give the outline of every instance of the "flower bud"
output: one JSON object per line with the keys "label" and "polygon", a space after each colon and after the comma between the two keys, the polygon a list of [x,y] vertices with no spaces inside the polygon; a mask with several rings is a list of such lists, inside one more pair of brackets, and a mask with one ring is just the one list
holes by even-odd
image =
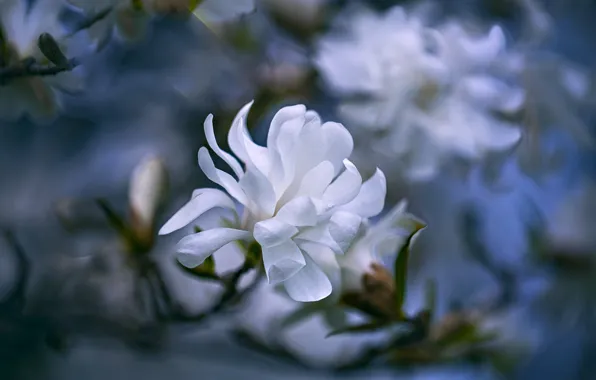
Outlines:
{"label": "flower bud", "polygon": [[264,0],[263,4],[272,15],[282,23],[289,24],[294,27],[308,30],[317,28],[323,22],[325,13],[327,0]]}
{"label": "flower bud", "polygon": [[146,157],[136,167],[131,177],[129,189],[129,203],[131,215],[131,225],[137,237],[143,241],[151,240],[153,233],[155,216],[158,209],[161,205],[166,195],[168,178],[166,169],[161,159],[154,157]]}
{"label": "flower bud", "polygon": [[344,293],[342,297],[342,302],[377,318],[390,320],[397,317],[397,309],[394,304],[396,299],[395,292],[394,281],[389,271],[380,264],[373,262],[365,273],[361,277],[362,286],[360,291],[349,291]]}

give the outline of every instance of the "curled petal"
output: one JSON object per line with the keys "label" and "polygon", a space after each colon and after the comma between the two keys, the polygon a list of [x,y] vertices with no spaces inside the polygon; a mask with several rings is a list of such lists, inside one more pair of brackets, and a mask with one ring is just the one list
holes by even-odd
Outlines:
{"label": "curled petal", "polygon": [[242,161],[246,163],[249,159],[245,148],[241,138],[242,135],[238,132],[238,128],[239,129],[245,128],[244,121],[247,117],[251,107],[254,102],[253,100],[242,107],[233,120],[232,125],[228,134],[228,144],[233,153]]}
{"label": "curled petal", "polygon": [[193,268],[202,264],[206,258],[225,245],[233,241],[250,239],[251,235],[248,231],[226,228],[217,228],[204,231],[187,236],[181,240],[176,247],[178,261],[186,267]]}
{"label": "curled petal", "polygon": [[353,139],[350,133],[342,124],[333,122],[326,122],[321,127],[322,135],[326,142],[327,146],[327,151],[325,157],[325,159],[333,164],[336,173],[340,171],[342,167],[343,160],[350,156],[354,146]]}
{"label": "curled petal", "polygon": [[226,152],[221,149],[218,145],[215,137],[213,123],[213,115],[209,114],[206,119],[204,123],[204,129],[207,141],[210,148],[214,151],[216,155],[223,159],[232,169],[238,178],[241,178],[244,173],[241,166],[238,162],[233,156]]}
{"label": "curled petal", "polygon": [[249,204],[248,198],[239,184],[230,174],[216,168],[214,163],[208,151],[205,147],[200,147],[198,154],[198,159],[200,167],[208,178],[215,183],[221,186],[233,197],[239,202],[246,206],[250,205]]}
{"label": "curled petal", "polygon": [[363,183],[357,196],[349,203],[341,207],[342,210],[350,212],[366,218],[374,216],[378,214],[383,210],[386,193],[386,179],[384,173],[378,168],[373,176]]}
{"label": "curled petal", "polygon": [[321,197],[333,179],[334,173],[334,169],[332,163],[328,161],[323,161],[315,167],[307,172],[302,179],[299,189],[294,196],[308,196],[316,198]]}
{"label": "curled petal", "polygon": [[314,302],[319,301],[329,296],[332,292],[332,285],[329,279],[326,275],[307,253],[304,256],[306,262],[305,266],[294,275],[284,281],[285,288],[289,296],[296,301],[301,302]]}
{"label": "curled petal", "polygon": [[187,225],[207,211],[217,207],[228,209],[235,210],[235,206],[234,202],[227,194],[220,190],[206,188],[204,189],[197,189],[193,194],[192,199],[188,202],[169,219],[159,231],[159,235],[166,235],[186,226]]}
{"label": "curled petal", "polygon": [[360,190],[360,186],[362,185],[362,178],[356,167],[349,160],[345,159],[344,164],[346,169],[335,179],[323,193],[323,201],[333,205],[341,205],[349,202],[357,196]]}

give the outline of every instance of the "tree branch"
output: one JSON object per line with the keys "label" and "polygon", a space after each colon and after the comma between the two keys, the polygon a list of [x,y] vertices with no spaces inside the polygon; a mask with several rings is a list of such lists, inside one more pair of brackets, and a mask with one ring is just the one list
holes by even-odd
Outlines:
{"label": "tree branch", "polygon": [[67,64],[58,66],[53,64],[47,65],[38,64],[34,59],[28,59],[23,61],[17,65],[0,68],[0,86],[5,85],[11,80],[24,77],[35,76],[54,76],[60,73],[73,70],[78,64],[76,59],[73,58],[68,60]]}

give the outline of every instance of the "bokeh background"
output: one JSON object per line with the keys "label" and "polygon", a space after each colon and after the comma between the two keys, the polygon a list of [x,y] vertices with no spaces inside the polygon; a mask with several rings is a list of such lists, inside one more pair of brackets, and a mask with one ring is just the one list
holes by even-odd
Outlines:
{"label": "bokeh background", "polygon": [[[151,19],[145,36],[133,42],[113,37],[97,50],[84,38],[70,51],[80,55],[81,65],[76,69],[84,78],[84,91],[60,94],[63,106],[55,117],[41,123],[26,117],[0,121],[0,225],[14,233],[30,261],[24,303],[10,298],[22,274],[13,246],[5,238],[0,244],[0,379],[163,379],[306,378],[535,379],[596,379],[593,357],[596,352],[596,268],[592,265],[596,251],[596,167],[595,90],[596,46],[594,42],[596,2],[588,0],[460,0],[412,1],[255,0],[255,9],[222,23],[206,22],[195,16],[159,15]],[[319,112],[325,120],[342,121],[355,137],[354,161],[369,176],[377,165],[385,171],[389,184],[386,208],[407,197],[411,212],[426,221],[429,226],[416,242],[411,264],[411,297],[415,305],[421,282],[432,276],[438,283],[440,312],[498,292],[499,284],[469,251],[461,221],[466,212],[474,209],[479,238],[495,265],[516,273],[515,298],[503,319],[514,337],[528,336],[535,346],[507,376],[487,365],[458,364],[409,368],[377,366],[339,375],[325,369],[325,363],[345,359],[365,343],[361,338],[324,339],[324,332],[304,326],[284,336],[285,343],[301,362],[238,343],[229,332],[241,325],[260,326],[261,334],[267,336],[268,316],[278,313],[273,299],[253,297],[248,308],[257,312],[226,314],[206,324],[172,326],[157,339],[166,342],[149,351],[123,342],[121,332],[105,333],[92,318],[74,319],[72,310],[127,315],[130,302],[125,295],[132,280],[115,248],[104,248],[114,235],[100,224],[68,230],[62,223],[65,214],[86,220],[99,220],[93,198],[108,198],[117,209],[126,211],[129,180],[134,167],[147,155],[160,155],[169,171],[169,196],[156,224],[163,224],[187,199],[193,189],[211,185],[196,165],[196,153],[205,142],[202,124],[208,113],[214,113],[218,136],[224,136],[235,113],[251,99],[257,99],[248,124],[255,141],[264,145],[271,116],[283,105],[301,103]],[[329,78],[347,66],[317,64],[324,48],[320,41],[329,35],[350,41],[349,29],[359,12],[384,12],[402,5],[408,14],[432,27],[452,22],[485,36],[493,25],[501,26],[505,39],[505,56],[523,67],[523,74],[506,72],[507,85],[524,88],[527,113],[535,114],[534,130],[518,115],[511,118],[521,131],[520,143],[494,157],[483,156],[470,164],[452,153],[440,158],[441,168],[423,180],[406,176],[401,157],[378,142],[380,136],[341,111],[347,95],[331,85]],[[186,276],[173,265],[173,237],[160,237],[152,253],[166,269],[168,282],[187,306],[199,310],[221,289]],[[361,26],[361,44],[377,44],[376,50],[356,49],[344,57],[338,48],[336,60],[362,59],[372,66],[381,55],[408,48],[398,45],[408,37],[386,36],[374,23]],[[456,127],[462,123],[475,124],[462,113],[456,120],[436,121],[435,128],[453,129],[451,139],[468,140],[472,129]],[[84,16],[80,11],[69,7],[59,15],[65,26],[72,26]],[[379,121],[378,107],[362,107],[356,113]],[[535,261],[537,246],[555,255],[557,259]],[[568,68],[578,75],[567,81],[555,73]],[[345,73],[345,82],[364,80],[353,73]],[[74,332],[66,340],[57,335],[63,329]],[[401,122],[396,115],[388,128],[398,128]],[[417,139],[402,143],[416,150]],[[409,107],[396,101],[388,107]]]}

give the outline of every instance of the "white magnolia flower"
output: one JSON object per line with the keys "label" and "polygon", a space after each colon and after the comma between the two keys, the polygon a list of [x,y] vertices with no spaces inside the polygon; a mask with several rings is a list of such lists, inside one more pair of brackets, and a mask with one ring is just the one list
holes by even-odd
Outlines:
{"label": "white magnolia flower", "polygon": [[206,24],[217,23],[233,19],[254,9],[254,0],[141,0],[136,2],[129,0],[66,0],[72,5],[88,14],[93,15],[110,8],[114,9],[108,16],[93,25],[89,30],[89,34],[99,45],[105,41],[115,26],[117,36],[126,41],[134,41],[138,40],[146,35],[150,21],[155,15],[192,13],[199,18]]}
{"label": "white magnolia flower", "polygon": [[[49,33],[59,42],[66,34],[59,22],[60,5],[58,0],[38,0],[30,8],[28,2],[23,0],[4,0],[0,5],[0,28],[4,35],[8,55],[0,61],[0,70],[2,70],[3,60],[5,65],[13,65],[24,59],[33,57],[40,63],[47,63],[46,59],[38,48],[38,38],[43,33]],[[12,79],[0,84],[0,118],[15,120],[26,114],[38,121],[46,120],[55,116],[60,107],[60,100],[56,90],[65,90],[74,91],[80,89],[81,85],[80,78],[73,72],[63,72],[53,76],[31,76]],[[61,49],[64,53],[67,46],[61,45]]]}
{"label": "white magnolia flower", "polygon": [[177,247],[179,261],[185,266],[196,267],[214,252],[230,242],[241,240],[258,242],[262,249],[263,262],[269,283],[282,283],[290,296],[296,301],[317,301],[331,295],[333,281],[339,277],[339,267],[334,255],[344,253],[358,232],[362,219],[376,215],[382,210],[386,191],[385,178],[380,169],[364,184],[356,167],[347,159],[353,148],[353,138],[341,124],[330,122],[322,123],[317,113],[300,105],[284,107],[276,114],[271,123],[266,147],[256,145],[249,135],[245,122],[252,102],[243,107],[234,120],[228,135],[228,143],[232,151],[243,163],[245,168],[230,154],[221,150],[215,140],[211,114],[204,123],[208,144],[215,153],[230,166],[236,177],[216,168],[206,147],[199,149],[199,165],[208,178],[224,188],[228,192],[207,188],[195,190],[190,201],[162,227],[159,234],[168,234],[185,226],[210,209],[221,208],[237,211],[235,201],[244,206],[241,218],[236,217],[232,227],[206,230],[183,238]]}
{"label": "white magnolia flower", "polygon": [[406,176],[413,180],[427,179],[435,175],[447,157],[456,156],[470,160],[480,159],[489,151],[501,151],[512,147],[521,137],[520,131],[494,114],[516,112],[524,103],[524,92],[491,74],[497,61],[504,60],[505,38],[500,27],[493,27],[485,37],[471,35],[455,23],[449,23],[437,28],[429,28],[413,15],[408,15],[401,7],[395,7],[383,15],[362,9],[343,21],[336,32],[325,36],[320,40],[314,61],[328,87],[341,98],[340,113],[359,138],[358,133],[373,140],[374,149],[389,158],[401,158]]}

